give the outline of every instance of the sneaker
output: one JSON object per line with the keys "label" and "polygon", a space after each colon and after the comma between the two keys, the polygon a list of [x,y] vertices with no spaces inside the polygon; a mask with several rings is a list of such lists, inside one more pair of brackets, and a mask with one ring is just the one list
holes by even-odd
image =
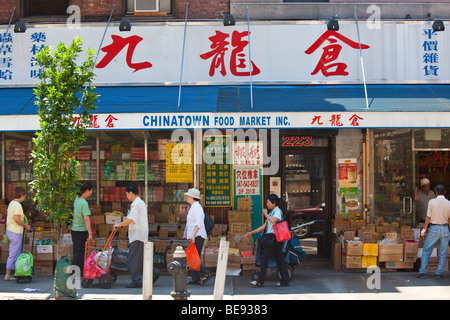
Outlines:
{"label": "sneaker", "polygon": [[416,276],[416,278],[421,279],[427,279],[427,277],[425,273],[418,273]]}
{"label": "sneaker", "polygon": [[437,279],[443,279],[443,278],[442,274],[436,274],[435,277]]}

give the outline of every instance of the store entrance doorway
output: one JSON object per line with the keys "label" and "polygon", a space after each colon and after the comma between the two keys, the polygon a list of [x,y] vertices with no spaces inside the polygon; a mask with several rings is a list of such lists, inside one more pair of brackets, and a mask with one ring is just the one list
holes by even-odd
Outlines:
{"label": "store entrance doorway", "polygon": [[286,219],[291,227],[297,226],[313,220],[323,220],[312,225],[298,229],[295,234],[300,240],[301,246],[308,256],[323,257],[327,257],[328,253],[327,246],[330,240],[330,230],[325,226],[329,226],[330,208],[330,169],[328,152],[328,148],[316,148],[312,149],[299,149],[283,150],[281,163],[282,167],[282,188],[283,210]]}

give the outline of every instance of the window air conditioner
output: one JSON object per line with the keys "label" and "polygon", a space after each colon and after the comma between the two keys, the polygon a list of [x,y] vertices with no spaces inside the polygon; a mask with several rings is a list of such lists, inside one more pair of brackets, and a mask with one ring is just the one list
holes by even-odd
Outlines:
{"label": "window air conditioner", "polygon": [[135,13],[136,12],[159,12],[159,0],[134,0]]}

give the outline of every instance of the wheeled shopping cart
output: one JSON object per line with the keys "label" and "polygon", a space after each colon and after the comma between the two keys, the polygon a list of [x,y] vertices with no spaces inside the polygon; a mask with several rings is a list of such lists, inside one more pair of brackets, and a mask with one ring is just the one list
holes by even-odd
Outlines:
{"label": "wheeled shopping cart", "polygon": [[113,229],[109,237],[104,245],[96,244],[95,239],[91,240],[87,240],[85,248],[85,256],[83,276],[83,280],[81,283],[82,287],[87,288],[91,285],[94,279],[98,279],[98,283],[101,288],[109,289],[117,279],[117,276],[113,270],[111,270],[111,261],[113,249],[112,239],[113,239],[117,229]]}

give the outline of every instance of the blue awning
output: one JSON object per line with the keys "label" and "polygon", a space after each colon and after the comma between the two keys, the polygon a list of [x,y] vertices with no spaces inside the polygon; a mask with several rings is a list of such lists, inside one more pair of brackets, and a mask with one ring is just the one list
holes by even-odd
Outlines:
{"label": "blue awning", "polygon": [[[267,86],[259,85],[253,87],[253,109],[251,109],[249,86],[188,86],[182,87],[180,108],[178,108],[178,92],[179,88],[175,86],[159,87],[148,86],[126,87],[99,87],[94,90],[100,95],[95,113],[157,113],[180,112],[326,112],[346,111],[351,112],[369,111],[380,112],[426,112],[430,111],[437,112],[450,111],[450,85],[368,85],[367,89],[370,110],[366,109],[364,90],[363,85],[331,85]],[[37,108],[34,103],[35,99],[33,88],[2,88],[0,92],[0,98],[1,104],[0,115],[22,115],[37,114]]]}

